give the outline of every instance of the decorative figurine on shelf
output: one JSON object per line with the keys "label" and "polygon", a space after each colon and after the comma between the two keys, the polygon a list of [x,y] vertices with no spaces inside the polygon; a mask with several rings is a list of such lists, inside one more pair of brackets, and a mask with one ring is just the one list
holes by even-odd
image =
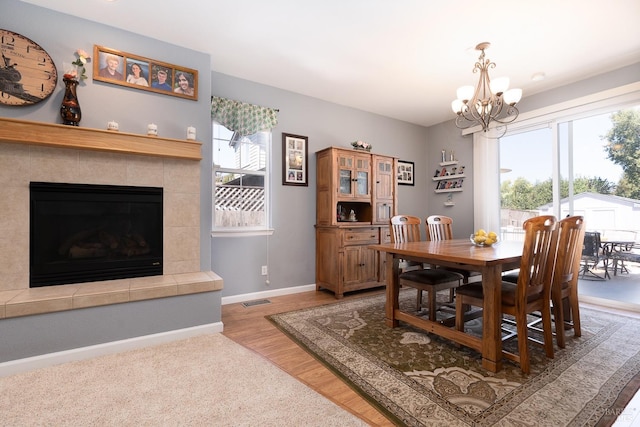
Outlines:
{"label": "decorative figurine on shelf", "polygon": [[453,161],[451,162],[455,161],[455,155],[453,149],[450,153],[450,161]]}
{"label": "decorative figurine on shelf", "polygon": [[368,151],[370,151],[372,147],[371,144],[367,143],[363,141],[358,140],[351,143],[352,147],[357,150]]}
{"label": "decorative figurine on shelf", "polygon": [[465,166],[461,166],[459,170],[458,169],[458,174],[463,174],[464,172],[464,170]]}
{"label": "decorative figurine on shelf", "polygon": [[444,162],[446,161],[446,151],[444,148],[441,153],[441,161]]}
{"label": "decorative figurine on shelf", "polygon": [[356,216],[356,215],[353,209],[350,212],[349,217],[349,221],[357,221]]}
{"label": "decorative figurine on shelf", "polygon": [[437,169],[433,177],[437,177],[440,175],[440,171],[441,170]]}

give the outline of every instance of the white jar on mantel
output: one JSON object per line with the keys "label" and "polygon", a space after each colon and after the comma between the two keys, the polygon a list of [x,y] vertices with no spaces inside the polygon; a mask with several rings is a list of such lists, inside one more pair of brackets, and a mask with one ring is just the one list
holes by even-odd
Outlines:
{"label": "white jar on mantel", "polygon": [[196,128],[192,126],[188,126],[190,127],[187,127],[187,140],[196,140]]}
{"label": "white jar on mantel", "polygon": [[147,128],[147,135],[152,136],[157,136],[158,134],[158,130],[157,125],[153,124],[149,124]]}

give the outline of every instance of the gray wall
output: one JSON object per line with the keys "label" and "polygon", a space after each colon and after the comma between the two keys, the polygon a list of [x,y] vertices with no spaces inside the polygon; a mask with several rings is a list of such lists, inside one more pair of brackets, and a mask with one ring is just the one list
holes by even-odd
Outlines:
{"label": "gray wall", "polygon": [[[94,81],[89,78],[78,86],[78,96],[82,111],[81,127],[105,129],[107,121],[116,120],[122,132],[145,134],[147,123],[154,122],[159,126],[159,135],[184,140],[187,126],[196,126],[199,140],[203,142],[201,169],[201,206],[211,205],[211,178],[210,71],[210,58],[207,54],[161,42],[107,26],[65,15],[15,0],[3,0],[0,16],[0,27],[26,36],[42,46],[51,56],[58,69],[59,83],[53,94],[46,100],[32,106],[20,107],[0,106],[0,116],[49,123],[60,123],[59,110],[64,90],[62,80],[63,62],[70,63],[75,59],[74,53],[78,47],[91,53],[95,44],[198,70],[199,74],[199,100],[195,101]],[[141,303],[122,304],[21,318],[0,320],[0,361],[24,357],[104,342],[205,324],[219,322],[221,318],[220,291],[190,296],[152,300]],[[211,270],[211,254],[210,235],[211,213],[210,209],[201,209],[201,270]],[[63,325],[54,332],[49,325]]]}
{"label": "gray wall", "polygon": [[[231,296],[315,283],[315,152],[329,146],[350,147],[349,142],[361,139],[372,144],[374,153],[389,155],[417,162],[416,186],[398,186],[398,212],[422,216],[426,210],[427,172],[421,165],[426,155],[426,128],[297,94],[214,72],[212,77],[212,90],[214,95],[278,109],[278,126],[273,129],[272,178],[271,194],[274,232],[272,236],[246,237],[216,237],[212,239],[212,269],[222,276],[225,284],[223,296]],[[309,187],[282,186],[282,133],[303,135],[309,137]],[[260,270],[262,264],[269,267],[269,286]]]}

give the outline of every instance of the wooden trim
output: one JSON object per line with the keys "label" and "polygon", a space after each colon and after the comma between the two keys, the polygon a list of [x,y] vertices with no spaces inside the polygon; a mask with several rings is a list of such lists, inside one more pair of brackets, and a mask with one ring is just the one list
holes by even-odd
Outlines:
{"label": "wooden trim", "polygon": [[65,148],[114,152],[126,154],[138,154],[152,156],[202,160],[201,142],[181,140],[119,132],[62,125],[27,121],[7,118],[0,118],[0,142],[29,144]]}

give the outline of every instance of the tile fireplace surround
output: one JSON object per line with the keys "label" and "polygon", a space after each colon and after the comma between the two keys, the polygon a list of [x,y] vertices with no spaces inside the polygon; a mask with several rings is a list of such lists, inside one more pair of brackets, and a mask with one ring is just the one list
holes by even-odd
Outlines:
{"label": "tile fireplace surround", "polygon": [[[200,271],[200,142],[187,141],[42,123],[0,118],[0,319],[21,316],[211,291],[222,289],[222,279],[211,271]],[[35,288],[29,289],[29,185],[30,181],[163,187],[164,191],[164,247],[164,275],[138,278]]]}

